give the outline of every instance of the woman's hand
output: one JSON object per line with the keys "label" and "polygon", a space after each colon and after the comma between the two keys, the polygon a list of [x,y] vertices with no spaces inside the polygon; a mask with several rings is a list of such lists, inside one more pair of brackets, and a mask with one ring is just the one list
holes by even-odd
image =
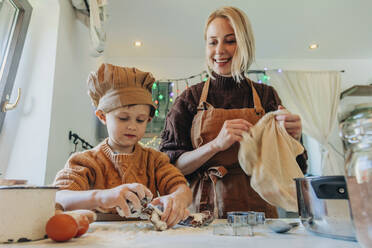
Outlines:
{"label": "woman's hand", "polygon": [[162,205],[164,209],[163,213],[161,217],[161,220],[167,223],[168,228],[173,226],[183,220],[187,218],[190,214],[187,208],[191,201],[192,197],[190,189],[185,185],[179,185],[176,191],[170,194],[163,196],[155,198],[151,203],[153,205]]}
{"label": "woman's hand", "polygon": [[249,130],[253,125],[249,122],[243,119],[234,119],[232,120],[226,120],[223,125],[217,137],[212,141],[213,143],[213,147],[219,151],[223,151],[227,149],[232,146],[235,142],[238,142],[242,140],[242,133],[245,132],[249,131]]}
{"label": "woman's hand", "polygon": [[141,205],[140,200],[146,197],[150,199],[153,197],[151,191],[141,184],[137,183],[133,183],[131,184],[123,184],[114,188],[110,189],[102,190],[98,191],[96,196],[99,203],[99,207],[107,208],[120,207],[126,217],[128,217],[131,213],[130,209],[127,203],[127,200],[132,202],[134,210],[141,210]]}
{"label": "woman's hand", "polygon": [[[302,129],[301,119],[299,115],[297,115],[289,113],[290,114],[276,115],[276,120],[278,121],[282,121],[284,122],[284,126],[288,134],[292,136],[294,138],[299,141],[301,137]],[[278,110],[285,109],[283,106],[279,105],[278,108]]]}

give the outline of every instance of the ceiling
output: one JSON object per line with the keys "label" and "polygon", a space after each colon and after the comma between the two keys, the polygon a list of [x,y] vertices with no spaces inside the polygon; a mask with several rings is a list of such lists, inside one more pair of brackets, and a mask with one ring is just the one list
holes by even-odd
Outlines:
{"label": "ceiling", "polygon": [[[164,57],[169,58],[182,57],[187,58],[204,57],[204,41],[203,36],[204,24],[209,14],[218,7],[229,5],[235,6],[245,11],[251,20],[256,40],[256,59],[372,59],[372,0],[229,0],[109,0],[107,8],[108,19],[106,23],[107,37],[106,49],[105,53],[107,57]],[[314,42],[319,43],[319,49],[311,50],[307,47]],[[143,46],[139,48],[132,46],[135,40],[143,41]]]}

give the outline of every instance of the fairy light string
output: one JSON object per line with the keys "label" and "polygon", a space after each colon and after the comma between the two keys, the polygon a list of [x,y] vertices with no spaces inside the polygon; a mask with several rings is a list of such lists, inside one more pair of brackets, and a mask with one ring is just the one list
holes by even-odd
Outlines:
{"label": "fairy light string", "polygon": [[[140,142],[141,145],[148,146],[152,147],[156,149],[159,147],[161,140],[159,136],[164,124],[166,116],[172,105],[181,92],[181,90],[190,87],[196,78],[197,83],[203,81],[207,81],[209,76],[206,71],[202,71],[202,72],[188,77],[180,78],[174,78],[162,79],[155,81],[152,87],[152,91],[153,101],[157,107],[153,121],[149,124],[146,133],[149,134],[146,139],[152,138],[145,142]],[[254,75],[257,83],[270,84],[270,77],[266,73],[269,71],[275,71],[282,74],[283,70],[281,69],[269,69],[266,67],[262,70],[248,70],[245,75]],[[343,70],[339,72],[345,72]]]}

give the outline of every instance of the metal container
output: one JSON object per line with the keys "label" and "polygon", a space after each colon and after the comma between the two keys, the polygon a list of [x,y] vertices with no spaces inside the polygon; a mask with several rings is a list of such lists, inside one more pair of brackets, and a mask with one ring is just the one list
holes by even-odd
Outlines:
{"label": "metal container", "polygon": [[[344,104],[346,106],[350,107],[351,111],[345,113],[345,118],[340,121],[341,136],[344,144],[345,154],[345,163],[346,179],[354,225],[356,229],[357,239],[362,247],[372,247],[372,170],[372,86],[365,86],[363,92],[356,86],[358,99],[360,102],[362,97],[366,97],[365,102],[351,106]],[[341,98],[341,103],[345,101],[350,97]],[[338,111],[342,114],[346,112],[342,108]],[[350,93],[350,90],[345,91]]]}
{"label": "metal container", "polygon": [[46,235],[45,230],[45,226],[49,218],[55,214],[55,197],[58,187],[40,186],[41,187],[22,185],[15,185],[13,186],[0,186],[0,243],[22,242],[26,241],[43,239]]}
{"label": "metal container", "polygon": [[348,199],[348,194],[344,176],[322,176],[318,177],[295,178],[298,204],[300,218],[303,225],[309,232],[322,236],[332,238],[352,241],[356,241],[355,233],[351,217]]}

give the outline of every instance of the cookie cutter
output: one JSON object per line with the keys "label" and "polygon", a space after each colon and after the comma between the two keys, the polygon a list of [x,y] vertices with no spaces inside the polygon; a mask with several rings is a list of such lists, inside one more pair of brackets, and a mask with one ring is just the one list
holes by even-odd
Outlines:
{"label": "cookie cutter", "polygon": [[236,211],[234,212],[228,212],[227,215],[227,222],[230,224],[245,224],[253,226],[260,224],[264,224],[265,222],[265,214],[264,212],[244,211]]}
{"label": "cookie cutter", "polygon": [[254,236],[254,226],[265,223],[265,213],[261,212],[247,211],[238,211],[234,212],[227,212],[227,224],[220,224],[214,225],[213,233],[216,235],[243,236]]}

